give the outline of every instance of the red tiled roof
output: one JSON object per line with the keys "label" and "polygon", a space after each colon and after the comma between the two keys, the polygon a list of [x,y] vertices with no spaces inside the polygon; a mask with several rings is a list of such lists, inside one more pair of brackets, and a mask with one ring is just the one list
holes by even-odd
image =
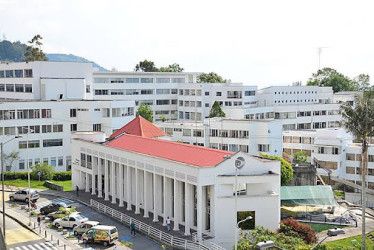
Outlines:
{"label": "red tiled roof", "polygon": [[166,133],[157,127],[147,120],[140,116],[138,116],[124,126],[113,133],[110,137],[113,138],[121,134],[125,133],[144,137],[151,138],[164,136],[168,135]]}
{"label": "red tiled roof", "polygon": [[196,166],[201,167],[214,166],[223,161],[225,155],[232,155],[235,153],[214,149],[208,148],[181,143],[168,141],[164,140],[140,137],[127,134],[124,134],[119,137],[107,143],[108,146],[144,154],[161,158]]}

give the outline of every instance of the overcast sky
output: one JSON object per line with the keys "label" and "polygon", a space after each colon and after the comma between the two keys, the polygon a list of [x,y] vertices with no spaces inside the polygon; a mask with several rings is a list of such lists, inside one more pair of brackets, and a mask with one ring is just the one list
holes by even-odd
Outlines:
{"label": "overcast sky", "polygon": [[132,71],[137,62],[146,59],[154,61],[158,67],[178,62],[186,71],[203,72],[215,72],[232,81],[263,87],[274,85],[288,85],[295,81],[306,81],[318,68],[318,47],[323,47],[321,57],[321,67],[331,67],[350,77],[365,73],[370,74],[374,80],[374,14],[374,1],[315,0],[311,1],[268,0],[248,1],[188,0],[184,1],[172,0],[129,1],[31,0],[0,0],[0,34],[4,34],[8,40],[26,42],[36,34],[41,34],[44,39],[44,51],[50,53],[69,53],[87,58],[109,69],[113,67],[121,71]]}

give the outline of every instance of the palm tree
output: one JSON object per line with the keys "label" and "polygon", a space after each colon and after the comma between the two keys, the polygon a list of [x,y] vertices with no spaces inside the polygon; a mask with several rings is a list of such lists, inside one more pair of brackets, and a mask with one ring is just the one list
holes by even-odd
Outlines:
{"label": "palm tree", "polygon": [[343,104],[341,107],[343,121],[343,126],[350,132],[355,136],[355,139],[361,142],[361,156],[360,163],[362,182],[362,198],[361,196],[362,204],[362,249],[365,249],[365,241],[366,237],[365,228],[365,217],[366,195],[366,179],[368,164],[368,150],[369,142],[370,138],[374,136],[374,100],[365,95],[362,97],[356,95],[354,106],[352,106],[347,103]]}

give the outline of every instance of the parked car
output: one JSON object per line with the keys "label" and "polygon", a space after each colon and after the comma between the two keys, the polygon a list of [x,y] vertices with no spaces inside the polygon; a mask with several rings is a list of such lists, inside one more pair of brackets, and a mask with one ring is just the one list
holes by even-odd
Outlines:
{"label": "parked car", "polygon": [[78,213],[74,212],[69,215],[64,217],[61,219],[57,219],[53,221],[53,226],[57,227],[63,226],[61,227],[73,228],[89,220],[87,218],[83,216]]}
{"label": "parked car", "polygon": [[[12,201],[16,200],[23,201],[27,203],[29,202],[29,196],[28,189],[24,189],[13,193],[9,195],[9,199]],[[37,191],[32,189],[30,189],[30,199],[32,202],[36,202],[39,198],[39,195]]]}
{"label": "parked car", "polygon": [[99,225],[99,222],[95,221],[87,221],[83,223],[84,224],[79,225],[73,229],[74,235],[82,235],[82,234],[87,232],[89,229],[98,225]]}
{"label": "parked car", "polygon": [[60,207],[68,208],[68,207],[65,202],[60,202],[58,203],[52,203],[48,205],[41,208],[40,209],[40,213],[43,215],[49,214],[50,213],[55,212],[60,210]]}
{"label": "parked car", "polygon": [[90,229],[85,233],[82,235],[82,239],[84,243],[100,243],[104,245],[105,246],[107,246],[114,243],[114,241],[118,239],[118,231],[116,227],[112,226],[109,226],[99,225]]}
{"label": "parked car", "polygon": [[[50,219],[51,221],[55,221],[53,220],[65,217],[70,210],[70,208],[65,208],[64,210],[60,210],[60,209],[57,211],[50,213],[47,215]],[[78,213],[80,212],[76,212],[74,213]]]}

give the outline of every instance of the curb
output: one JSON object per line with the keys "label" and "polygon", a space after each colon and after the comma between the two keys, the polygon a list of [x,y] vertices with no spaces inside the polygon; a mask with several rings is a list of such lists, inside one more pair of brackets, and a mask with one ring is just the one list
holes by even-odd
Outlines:
{"label": "curb", "polygon": [[[23,227],[27,229],[37,235],[40,236],[39,234],[38,234],[31,228],[23,222],[9,214],[5,212],[5,215],[9,217],[10,218],[15,221]],[[1,214],[3,214],[3,211],[0,211]]]}

